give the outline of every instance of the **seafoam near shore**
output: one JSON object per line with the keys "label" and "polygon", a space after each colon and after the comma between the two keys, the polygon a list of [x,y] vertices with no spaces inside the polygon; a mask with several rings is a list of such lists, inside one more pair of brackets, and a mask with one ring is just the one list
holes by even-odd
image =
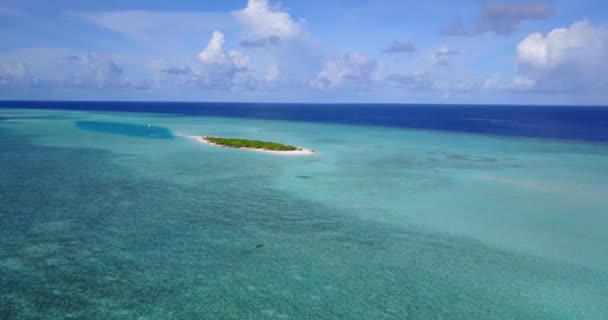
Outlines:
{"label": "seafoam near shore", "polygon": [[[233,148],[236,149],[264,153],[281,155],[300,156],[308,156],[315,155],[317,152],[311,149],[301,148],[298,147],[298,150],[286,151],[271,150],[251,148],[242,147],[240,148]],[[223,146],[209,141],[203,136],[199,136],[178,134],[179,136],[191,139],[198,142],[214,146],[230,148],[230,147]]]}

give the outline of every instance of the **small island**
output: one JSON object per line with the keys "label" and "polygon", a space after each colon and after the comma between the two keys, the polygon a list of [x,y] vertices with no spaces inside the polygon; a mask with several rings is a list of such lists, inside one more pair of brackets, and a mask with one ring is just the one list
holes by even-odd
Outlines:
{"label": "small island", "polygon": [[250,148],[267,150],[278,151],[289,151],[302,150],[294,146],[274,142],[255,140],[235,138],[225,138],[217,137],[203,136],[202,138],[214,144],[222,146],[237,148]]}
{"label": "small island", "polygon": [[285,155],[313,155],[317,153],[311,149],[302,148],[290,145],[267,141],[247,139],[237,138],[231,138],[207,136],[197,136],[178,134],[178,136],[186,137],[202,143],[210,145],[258,152]]}

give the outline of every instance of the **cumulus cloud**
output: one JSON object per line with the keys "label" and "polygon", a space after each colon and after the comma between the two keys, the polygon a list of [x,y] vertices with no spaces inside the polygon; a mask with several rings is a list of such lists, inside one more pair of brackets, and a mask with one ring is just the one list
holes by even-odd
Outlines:
{"label": "cumulus cloud", "polygon": [[579,60],[580,63],[589,63],[605,64],[601,59],[586,59],[591,61],[583,61],[582,57],[591,58],[605,58],[608,36],[608,28],[602,27],[595,28],[590,25],[588,21],[584,20],[573,23],[569,28],[560,28],[554,29],[545,36],[541,33],[533,33],[520,42],[517,48],[518,60],[519,63],[543,68],[548,67],[554,67],[565,63],[574,62],[571,60]]}
{"label": "cumulus cloud", "polygon": [[[15,54],[25,61],[14,62],[5,62],[0,68],[0,87],[25,87],[58,88],[101,89],[132,89],[143,90],[150,88],[150,80],[136,80],[125,75],[123,70],[113,59],[111,55],[93,52],[68,52],[60,50],[44,49],[32,49],[27,51],[20,52]],[[11,60],[10,56],[5,56],[4,59]]]}
{"label": "cumulus cloud", "polygon": [[248,57],[240,52],[235,50],[231,50],[233,51],[230,51],[229,56],[233,64],[237,71],[245,71],[250,68],[249,67],[250,62]]}
{"label": "cumulus cloud", "polygon": [[148,80],[136,80],[125,76],[124,71],[112,58],[110,54],[103,54],[91,52],[85,52],[74,55],[70,55],[66,57],[74,66],[68,66],[74,71],[63,73],[61,80],[62,86],[66,87],[92,89],[129,89],[144,90],[149,89],[151,82]]}
{"label": "cumulus cloud", "polygon": [[233,87],[236,82],[242,81],[243,77],[242,73],[246,73],[248,69],[248,58],[241,53],[235,50],[228,52],[225,48],[225,39],[223,33],[217,30],[212,32],[211,37],[204,49],[197,55],[198,64],[191,67],[185,67],[190,70],[186,83],[201,89],[228,89]]}
{"label": "cumulus cloud", "polygon": [[272,83],[276,83],[280,76],[280,71],[279,67],[275,64],[274,64],[267,66],[266,72],[264,78],[267,82]]}
{"label": "cumulus cloud", "polygon": [[12,65],[6,64],[0,65],[0,88],[7,87],[29,86],[35,83],[35,81],[27,65],[22,62]]}
{"label": "cumulus cloud", "polygon": [[225,42],[223,33],[217,31],[213,31],[212,36],[207,45],[198,55],[198,59],[204,63],[212,64],[217,63],[226,63],[226,54],[223,47],[224,47]]}
{"label": "cumulus cloud", "polygon": [[484,81],[483,86],[484,89],[494,89],[503,90],[507,88],[505,86],[507,81],[506,81],[504,77],[499,74],[494,74],[489,77]]}
{"label": "cumulus cloud", "polygon": [[573,92],[605,92],[608,88],[608,68],[603,59],[608,56],[608,27],[593,27],[586,19],[574,23],[566,28],[556,28],[545,35],[541,33],[532,33],[522,40],[517,47],[517,60],[518,66],[517,73],[512,77],[505,77],[498,74],[493,75],[485,80],[483,87],[489,90],[498,90],[518,92],[554,92],[558,93]]}
{"label": "cumulus cloud", "polygon": [[504,77],[499,74],[495,74],[487,78],[483,83],[483,88],[487,90],[507,91],[516,92],[524,92],[532,90],[536,84],[536,81],[518,75],[510,79]]}
{"label": "cumulus cloud", "polygon": [[273,44],[277,44],[281,39],[290,39],[296,37],[301,31],[301,25],[293,20],[289,13],[270,7],[268,0],[249,0],[247,6],[242,10],[233,13],[237,20],[247,29],[242,34],[243,40],[240,42],[246,46],[261,46]]}
{"label": "cumulus cloud", "polygon": [[257,72],[251,67],[249,57],[237,50],[227,50],[224,34],[217,30],[212,32],[210,39],[204,48],[197,54],[195,62],[184,67],[162,67],[158,71],[177,77],[184,84],[188,87],[205,90],[262,90],[275,86],[280,76],[280,71],[277,65],[269,65],[265,72]]}
{"label": "cumulus cloud", "polygon": [[448,78],[448,79],[437,80],[432,83],[432,89],[443,92],[458,93],[465,93],[473,91],[478,85],[478,81],[476,77],[472,74],[464,74],[464,75],[457,77]]}
{"label": "cumulus cloud", "polygon": [[[478,83],[476,77],[469,73],[459,76],[453,76],[440,80],[433,77],[428,71],[411,71],[404,69],[392,67],[380,61],[373,60],[361,53],[344,54],[338,58],[327,61],[312,84],[314,88],[325,90],[340,89],[346,88],[360,90],[365,90],[379,88],[394,88],[411,91],[434,91],[448,93],[460,93],[469,92],[475,89]],[[447,57],[459,54],[454,50],[441,47],[437,56]]]}
{"label": "cumulus cloud", "polygon": [[73,87],[107,88],[121,84],[123,72],[123,69],[118,66],[109,55],[100,54],[87,52],[82,54],[65,56],[65,58],[79,66],[74,73],[66,75],[63,79],[65,85]]}
{"label": "cumulus cloud", "polygon": [[460,20],[455,20],[440,30],[440,35],[451,36],[467,36],[489,32],[494,32],[495,34],[502,35],[510,34],[518,29],[519,25],[525,21],[540,20],[545,19],[554,15],[556,11],[551,2],[538,0],[534,2],[513,2],[494,0],[485,2],[474,26],[470,31],[464,26]]}
{"label": "cumulus cloud", "polygon": [[388,47],[383,50],[383,52],[388,53],[411,53],[416,51],[417,50],[415,46],[410,42],[404,41],[393,41],[395,42],[391,43]]}
{"label": "cumulus cloud", "polygon": [[208,33],[215,29],[225,30],[234,27],[234,21],[229,13],[220,12],[180,11],[164,11],[122,10],[120,11],[92,12],[66,12],[65,15],[72,18],[81,19],[102,28],[114,31],[135,40],[139,44],[145,45],[147,50],[164,54],[168,56],[192,51],[192,38],[197,35]]}
{"label": "cumulus cloud", "polygon": [[386,77],[386,81],[390,84],[398,87],[403,89],[412,90],[420,90],[427,89],[432,87],[432,83],[430,75],[426,72],[415,72],[413,73],[394,73],[390,74]]}
{"label": "cumulus cloud", "polygon": [[59,79],[59,86],[67,88],[100,89],[131,89],[144,90],[149,88],[151,84],[149,80],[136,80],[129,78],[124,75],[124,70],[112,59],[111,55],[92,52],[84,52],[62,57],[68,61],[68,65],[63,64],[64,68]]}
{"label": "cumulus cloud", "polygon": [[608,27],[593,27],[588,21],[584,20],[573,23],[569,28],[557,28],[545,35],[541,33],[533,33],[520,42],[517,48],[518,72],[519,76],[529,80],[531,89],[543,91],[572,90],[585,90],[600,89],[608,80],[608,67],[605,63],[605,59],[608,55]]}
{"label": "cumulus cloud", "polygon": [[347,87],[368,88],[372,84],[379,80],[379,66],[377,62],[371,59],[364,54],[360,53],[354,53],[352,54],[346,54],[338,58],[326,62],[315,80],[312,82],[313,86],[322,89],[326,89],[349,86]]}

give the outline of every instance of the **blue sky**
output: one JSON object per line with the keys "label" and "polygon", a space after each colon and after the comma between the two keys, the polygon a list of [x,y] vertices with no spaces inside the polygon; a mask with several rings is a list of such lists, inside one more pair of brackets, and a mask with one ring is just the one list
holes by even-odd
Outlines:
{"label": "blue sky", "polygon": [[240,101],[295,102],[487,103],[508,104],[608,104],[608,8],[603,1],[550,1],[472,0],[450,1],[318,1],[267,0],[219,1],[160,1],[2,0],[0,8],[0,99]]}

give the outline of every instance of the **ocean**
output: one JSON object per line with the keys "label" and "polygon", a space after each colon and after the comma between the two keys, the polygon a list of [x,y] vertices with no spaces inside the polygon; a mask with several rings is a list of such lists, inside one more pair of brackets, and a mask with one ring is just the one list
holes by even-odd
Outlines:
{"label": "ocean", "polygon": [[[420,105],[187,103],[151,102],[2,102],[0,109],[0,319],[587,319],[608,320],[608,107]],[[181,135],[207,135],[276,141],[316,150],[315,156],[281,156],[200,144]]]}

